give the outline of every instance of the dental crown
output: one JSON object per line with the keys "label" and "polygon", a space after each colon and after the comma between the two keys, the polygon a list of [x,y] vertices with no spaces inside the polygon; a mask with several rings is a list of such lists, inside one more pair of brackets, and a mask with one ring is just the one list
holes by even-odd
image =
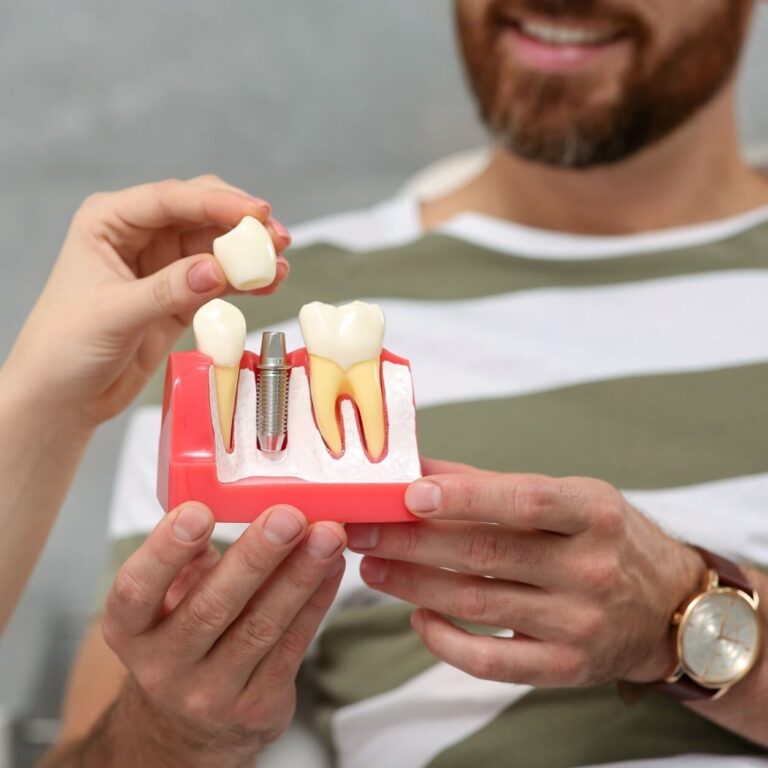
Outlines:
{"label": "dental crown", "polygon": [[238,290],[248,291],[268,286],[274,281],[276,274],[276,255],[273,242],[266,228],[255,217],[245,216],[235,228],[212,241],[214,256],[220,264],[229,283]]}
{"label": "dental crown", "polygon": [[379,306],[358,301],[337,307],[316,301],[303,306],[298,316],[303,337],[308,350],[312,354],[335,360],[345,371],[357,363],[372,359],[379,355],[382,349],[385,323],[383,313]]}
{"label": "dental crown", "polygon": [[239,366],[244,348],[247,329],[245,319],[241,311],[233,305],[220,299],[213,299],[198,310],[193,319],[193,329],[198,350],[211,357],[215,366]]}

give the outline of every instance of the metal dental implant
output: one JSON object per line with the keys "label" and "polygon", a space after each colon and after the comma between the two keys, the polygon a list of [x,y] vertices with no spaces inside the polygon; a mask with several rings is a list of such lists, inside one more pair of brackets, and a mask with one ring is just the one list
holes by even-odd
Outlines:
{"label": "metal dental implant", "polygon": [[287,431],[289,372],[291,367],[287,362],[285,333],[268,331],[263,333],[261,346],[260,361],[257,366],[258,372],[257,437],[259,450],[273,454],[282,451],[285,446]]}

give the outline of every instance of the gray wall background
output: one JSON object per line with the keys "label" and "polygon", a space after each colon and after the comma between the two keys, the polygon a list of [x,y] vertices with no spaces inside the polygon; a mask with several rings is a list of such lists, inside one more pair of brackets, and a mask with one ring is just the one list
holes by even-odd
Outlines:
{"label": "gray wall background", "polygon": [[[442,0],[371,2],[356,0],[218,0],[177,0],[106,3],[101,0],[27,0],[0,8],[0,359],[4,358],[53,261],[70,216],[87,193],[169,176],[186,177],[210,171],[271,200],[279,217],[288,222],[373,202],[394,192],[407,177],[431,161],[484,141],[463,86],[453,46],[450,4]],[[93,442],[32,582],[0,645],[0,709],[43,715],[56,713],[67,667],[92,608],[105,555],[104,536],[111,481],[125,418],[104,427]],[[768,9],[761,9],[742,79],[741,96],[745,141],[768,143]]]}

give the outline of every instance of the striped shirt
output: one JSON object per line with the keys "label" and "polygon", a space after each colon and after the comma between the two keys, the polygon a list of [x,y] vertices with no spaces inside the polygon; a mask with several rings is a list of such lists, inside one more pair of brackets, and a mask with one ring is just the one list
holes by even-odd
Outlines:
{"label": "striped shirt", "polygon": [[[742,562],[768,563],[768,208],[704,225],[622,237],[587,237],[541,231],[467,212],[428,234],[421,231],[417,203],[402,198],[371,209],[312,222],[295,230],[291,277],[272,298],[236,298],[249,323],[248,349],[257,349],[264,328],[285,331],[290,349],[303,346],[296,319],[301,305],[315,299],[332,303],[359,299],[380,303],[387,318],[385,347],[411,361],[419,415],[421,453],[500,471],[592,476],[610,482],[669,533]],[[329,740],[341,768],[447,768],[516,765],[547,768],[615,764],[626,766],[768,766],[767,752],[704,719],[677,703],[651,693],[633,707],[622,704],[613,686],[570,690],[547,690],[475,679],[431,657],[409,626],[410,606],[369,590],[359,578],[356,555],[348,554],[348,567],[336,602],[306,666],[320,730]],[[150,387],[148,403],[132,416],[121,460],[112,508],[113,572],[162,515],[154,493],[161,392],[159,380]],[[214,535],[225,546],[240,534],[242,527],[219,524]]]}

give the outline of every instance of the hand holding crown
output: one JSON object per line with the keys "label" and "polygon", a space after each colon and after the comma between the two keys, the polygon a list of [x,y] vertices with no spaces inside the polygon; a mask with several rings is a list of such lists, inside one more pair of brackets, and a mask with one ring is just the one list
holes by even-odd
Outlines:
{"label": "hand holding crown", "polygon": [[273,253],[269,273],[258,282],[241,286],[256,293],[270,293],[289,272],[286,261],[274,257],[291,242],[284,226],[272,218],[269,203],[242,192],[215,177],[202,177],[188,181],[170,180],[92,196],[78,210],[48,282],[3,370],[10,384],[23,391],[23,399],[34,407],[88,429],[120,412],[136,396],[200,306],[229,290],[227,265],[222,266],[212,257],[213,242],[246,218],[258,224]]}

